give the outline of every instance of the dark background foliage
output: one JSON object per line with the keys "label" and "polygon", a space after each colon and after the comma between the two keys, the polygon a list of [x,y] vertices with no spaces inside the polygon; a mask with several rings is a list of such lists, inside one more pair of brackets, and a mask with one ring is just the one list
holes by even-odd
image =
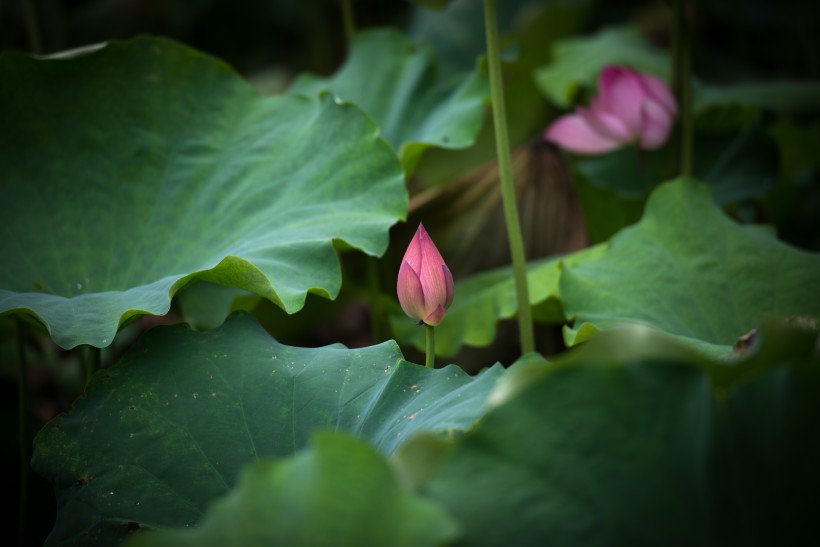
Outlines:
{"label": "dark background foliage", "polygon": [[[10,0],[0,4],[0,49],[31,50],[26,6],[31,5],[36,13],[42,52],[53,52],[116,38],[127,38],[144,33],[171,37],[222,58],[246,75],[279,66],[290,72],[307,70],[328,74],[343,60],[345,47],[340,4],[337,0]],[[820,51],[815,23],[820,17],[820,8],[816,3],[797,0],[785,0],[781,2],[722,0],[713,2],[689,2],[696,26],[697,46],[695,65],[700,76],[710,80],[733,80],[739,77],[820,77]],[[600,3],[588,24],[589,28],[630,20],[638,23],[661,42],[667,41],[667,2],[663,0],[619,0]],[[354,0],[357,27],[393,26],[405,29],[415,20],[416,9],[407,1]],[[535,1],[514,4],[539,4]]]}

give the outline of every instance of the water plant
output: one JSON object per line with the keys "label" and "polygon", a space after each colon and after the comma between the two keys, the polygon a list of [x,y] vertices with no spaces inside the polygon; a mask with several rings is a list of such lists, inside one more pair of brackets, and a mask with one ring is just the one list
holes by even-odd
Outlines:
{"label": "water plant", "polygon": [[274,85],[181,38],[146,33],[43,55],[45,39],[32,18],[32,47],[0,52],[0,356],[16,395],[10,455],[18,544],[138,547],[156,545],[484,545],[787,544],[812,532],[820,488],[820,441],[814,433],[820,413],[820,230],[817,225],[820,184],[820,83],[809,67],[790,67],[790,79],[772,80],[770,60],[697,57],[712,42],[692,30],[704,15],[680,1],[641,13],[655,25],[650,34],[620,5],[593,1],[410,1],[394,25],[369,26],[363,2],[340,1],[336,34],[345,54],[330,71],[310,70],[304,62]]}

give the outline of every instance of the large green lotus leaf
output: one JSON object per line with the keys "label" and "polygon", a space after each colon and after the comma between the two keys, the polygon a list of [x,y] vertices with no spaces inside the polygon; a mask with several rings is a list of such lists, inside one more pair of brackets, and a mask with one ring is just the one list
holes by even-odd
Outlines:
{"label": "large green lotus leaf", "polygon": [[393,29],[375,29],[358,33],[351,43],[351,51],[347,60],[337,73],[328,79],[323,79],[307,74],[300,75],[290,88],[293,93],[313,94],[329,89],[342,100],[354,102],[371,115],[378,124],[384,137],[390,142],[398,153],[406,172],[412,172],[424,150],[431,146],[450,149],[463,149],[473,144],[481,128],[484,117],[484,104],[489,96],[489,87],[486,74],[477,69],[465,76],[450,78],[439,72],[434,56],[427,47],[414,45],[406,36]]}
{"label": "large green lotus leaf", "polygon": [[591,332],[625,322],[641,323],[678,336],[712,355],[726,355],[736,340],[765,317],[820,316],[820,293],[815,289],[820,275],[820,255],[797,249],[779,241],[768,231],[755,226],[741,226],[726,216],[714,202],[708,186],[695,180],[682,178],[662,184],[650,195],[643,218],[639,223],[623,230],[612,238],[608,250],[598,259],[565,268],[560,280],[560,292],[567,317],[574,320],[574,329],[565,329],[565,341],[571,345],[586,339]]}
{"label": "large green lotus leaf", "polygon": [[609,27],[589,36],[567,38],[553,46],[554,61],[535,71],[534,78],[543,92],[557,107],[570,108],[580,87],[595,87],[601,69],[608,64],[623,64],[666,79],[669,73],[669,61],[666,53],[652,48],[646,39],[634,27]]}
{"label": "large green lotus leaf", "polygon": [[308,290],[333,299],[340,289],[340,269],[332,242],[338,239],[373,256],[383,253],[388,243],[388,229],[406,214],[407,196],[401,168],[373,122],[352,104],[338,104],[329,96],[311,99],[293,94],[264,99],[224,63],[166,39],[144,37],[113,43],[95,52],[68,59],[39,60],[18,52],[0,55],[0,80],[15,82],[0,88],[0,172],[0,214],[5,222],[0,244],[0,312],[32,313],[41,320],[59,345],[68,348],[81,344],[107,347],[122,322],[137,314],[165,314],[175,291],[193,277],[240,288],[272,300],[291,313],[301,308]]}
{"label": "large green lotus leaf", "polygon": [[[495,338],[497,324],[500,320],[515,317],[517,310],[514,275],[511,267],[504,267],[477,274],[455,284],[454,301],[444,319],[435,329],[435,350],[437,355],[448,357],[456,355],[463,345],[481,347],[490,345]],[[605,245],[597,245],[569,255],[554,257],[531,262],[526,266],[530,301],[535,319],[542,322],[559,324],[565,321],[559,290],[559,278],[565,265],[581,263],[586,260],[593,260],[605,250]],[[424,351],[426,342],[423,328],[418,327],[416,323],[397,309],[390,317],[392,331],[398,340]]]}
{"label": "large green lotus leaf", "polygon": [[210,501],[225,494],[235,485],[242,466],[258,458],[289,456],[307,444],[313,430],[328,428],[353,432],[389,455],[410,435],[424,430],[446,436],[470,429],[484,411],[484,399],[504,370],[500,364],[471,377],[454,365],[435,370],[405,362],[394,341],[363,349],[348,349],[340,345],[317,348],[290,347],[277,342],[246,312],[236,312],[218,329],[199,332],[182,325],[152,328],[116,364],[97,373],[70,413],[57,416],[42,429],[35,441],[32,467],[55,486],[59,514],[48,545],[110,545],[127,536],[129,528],[192,525],[200,520]]}
{"label": "large green lotus leaf", "polygon": [[[602,545],[759,545],[798,544],[815,532],[815,509],[820,501],[820,437],[812,434],[820,417],[820,366],[808,357],[814,344],[811,338],[802,358],[787,357],[768,361],[764,367],[753,361],[730,366],[692,356],[684,345],[644,329],[625,329],[591,340],[565,361],[541,365],[541,373],[533,374],[537,363],[528,364],[529,382],[485,415],[477,427],[440,457],[441,464],[421,492],[445,504],[462,525],[465,535],[457,545],[481,546]],[[734,380],[717,388],[712,380],[731,368]],[[516,363],[496,388],[507,389],[504,383],[513,378]],[[651,356],[646,347],[663,349]],[[434,456],[443,451],[433,446]]]}
{"label": "large green lotus leaf", "polygon": [[238,484],[230,493],[212,504],[198,526],[188,529],[162,529],[140,533],[125,543],[126,547],[205,547],[286,545],[298,547],[391,545],[396,547],[437,546],[453,540],[458,533],[458,525],[438,503],[407,492],[402,488],[385,458],[365,442],[348,435],[323,431],[313,434],[309,448],[281,461],[261,460],[247,464],[242,470]]}

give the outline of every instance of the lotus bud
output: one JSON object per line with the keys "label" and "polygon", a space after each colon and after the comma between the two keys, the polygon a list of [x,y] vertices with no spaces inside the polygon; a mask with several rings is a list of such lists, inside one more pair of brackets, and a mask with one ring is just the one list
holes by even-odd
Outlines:
{"label": "lotus bud", "polygon": [[454,297],[454,283],[452,275],[438,250],[421,223],[420,224],[405,253],[398,273],[397,294],[401,307],[407,315],[428,325],[435,326],[441,322]]}
{"label": "lotus bud", "polygon": [[607,66],[600,73],[598,85],[599,95],[592,99],[588,108],[580,107],[574,113],[561,116],[545,130],[544,138],[571,152],[583,154],[603,154],[633,143],[646,150],[656,149],[663,145],[668,137],[677,115],[677,104],[671,91],[662,80],[627,67]]}

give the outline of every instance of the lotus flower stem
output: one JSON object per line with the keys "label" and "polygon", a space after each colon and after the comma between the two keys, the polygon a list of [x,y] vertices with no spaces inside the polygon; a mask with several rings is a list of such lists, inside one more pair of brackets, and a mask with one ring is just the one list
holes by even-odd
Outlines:
{"label": "lotus flower stem", "polygon": [[100,369],[101,363],[101,349],[91,345],[87,345],[85,348],[85,385],[87,386],[95,372]]}
{"label": "lotus flower stem", "polygon": [[390,338],[389,328],[389,323],[387,319],[387,313],[382,296],[382,292],[381,271],[379,259],[374,257],[367,257],[367,276],[371,299],[370,311],[371,315],[371,341],[374,345],[380,343]]}
{"label": "lotus flower stem", "polygon": [[672,47],[672,88],[679,106],[680,118],[679,147],[679,155],[678,170],[680,175],[689,177],[692,173],[693,157],[693,130],[690,41],[688,24],[686,18],[684,0],[674,0],[674,21]]}
{"label": "lotus flower stem", "polygon": [[21,319],[17,324],[17,334],[18,370],[19,375],[18,382],[18,427],[20,466],[18,529],[17,533],[18,545],[27,545],[28,498],[29,468],[30,455],[28,434],[29,430],[29,406],[27,372],[27,365],[25,351],[25,328]]}
{"label": "lotus flower stem", "polygon": [[512,177],[511,160],[504,99],[495,0],[484,0],[485,23],[492,103],[499,171],[505,220],[508,235],[516,288],[520,342],[522,354],[534,352],[534,335],[531,310],[529,300],[523,238],[518,213],[515,190]]}
{"label": "lotus flower stem", "polygon": [[426,341],[426,353],[425,366],[428,368],[435,368],[435,339],[434,326],[430,325],[425,325]]}
{"label": "lotus flower stem", "polygon": [[348,43],[351,42],[355,33],[355,21],[352,6],[353,0],[341,0],[341,5],[344,25],[345,35]]}
{"label": "lotus flower stem", "polygon": [[34,4],[34,0],[24,0],[23,5],[25,13],[27,31],[30,43],[31,53],[38,55],[42,53],[42,43]]}

